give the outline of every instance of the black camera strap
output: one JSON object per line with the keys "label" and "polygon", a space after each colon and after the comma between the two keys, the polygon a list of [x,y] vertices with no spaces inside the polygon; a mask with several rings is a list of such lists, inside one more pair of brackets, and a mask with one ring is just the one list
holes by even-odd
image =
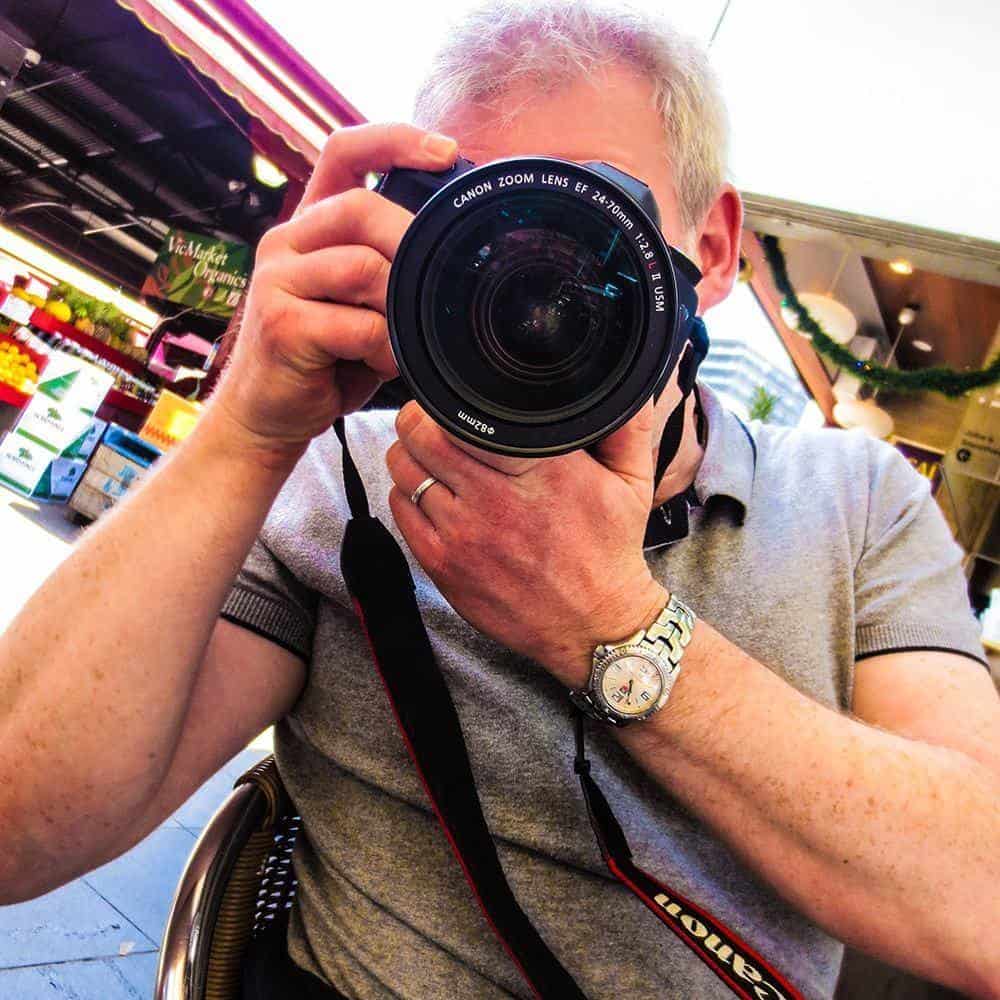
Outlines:
{"label": "black camera strap", "polygon": [[506,879],[482,811],[456,709],[437,664],[417,604],[413,580],[405,557],[392,535],[378,519],[371,516],[364,487],[347,445],[342,419],[334,425],[342,444],[345,489],[352,516],[346,528],[341,557],[342,570],[405,744],[447,840],[486,919],[535,995],[543,1000],[587,1000],[574,980],[553,954],[518,903]]}
{"label": "black camera strap", "polygon": [[[436,660],[418,607],[413,579],[405,556],[390,532],[371,514],[364,485],[348,447],[343,420],[338,420],[334,427],[342,446],[345,490],[352,517],[346,526],[340,565],[405,745],[447,840],[488,923],[538,1000],[588,1000],[573,978],[554,955],[518,903],[508,883],[484,817],[458,715]],[[612,875],[632,892],[743,1000],[802,1000],[801,995],[740,937],[687,899],[635,866],[624,833],[592,775],[584,750],[583,718],[577,714],[575,767],[601,854]],[[693,372],[688,380],[681,371],[685,399],[694,384]],[[683,410],[683,399],[670,419]],[[696,360],[687,364],[696,371]]]}
{"label": "black camera strap", "polygon": [[[659,446],[654,475],[654,484],[658,485],[671,462],[678,452],[683,434],[686,401],[694,388],[698,370],[708,351],[709,341],[706,325],[700,317],[695,316],[691,319],[687,334],[687,340],[678,365],[678,386],[681,392],[681,398],[668,418]],[[659,398],[659,391],[654,399]]]}

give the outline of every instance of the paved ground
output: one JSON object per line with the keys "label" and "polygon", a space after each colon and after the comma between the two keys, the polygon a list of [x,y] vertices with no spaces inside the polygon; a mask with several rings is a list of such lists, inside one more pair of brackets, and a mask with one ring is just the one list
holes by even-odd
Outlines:
{"label": "paved ground", "polygon": [[[200,831],[231,787],[236,777],[269,752],[269,734],[264,734],[197,791],[174,815],[126,855],[39,899],[0,909],[0,999],[5,1000],[127,1000],[147,1000],[151,997],[161,936],[178,877]],[[0,550],[4,553],[0,583],[0,627],[2,631],[34,590],[66,555],[80,530],[66,522],[62,505],[40,505],[0,487]]]}
{"label": "paved ground", "polygon": [[0,632],[4,629],[34,591],[62,560],[81,530],[66,521],[64,505],[42,504],[25,498],[0,485],[0,564],[2,571],[0,578]]}

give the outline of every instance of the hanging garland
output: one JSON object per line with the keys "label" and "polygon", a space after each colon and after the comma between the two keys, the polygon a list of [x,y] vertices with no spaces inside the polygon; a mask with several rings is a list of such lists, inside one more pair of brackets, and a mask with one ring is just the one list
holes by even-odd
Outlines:
{"label": "hanging garland", "polygon": [[776,287],[783,297],[782,305],[792,311],[798,318],[798,331],[811,337],[813,347],[837,366],[848,371],[862,381],[876,388],[902,392],[931,391],[950,397],[958,397],[971,390],[1000,382],[1000,354],[993,358],[984,369],[960,372],[941,366],[911,371],[904,371],[857,358],[845,347],[831,338],[798,299],[789,279],[785,257],[775,236],[765,235],[760,238]]}

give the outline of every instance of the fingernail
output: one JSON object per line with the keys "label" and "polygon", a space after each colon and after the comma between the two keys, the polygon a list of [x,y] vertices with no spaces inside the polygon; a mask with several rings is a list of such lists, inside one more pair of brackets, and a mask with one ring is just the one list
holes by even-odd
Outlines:
{"label": "fingernail", "polygon": [[456,140],[440,133],[429,133],[424,138],[422,144],[424,151],[437,158],[453,157],[457,151],[457,144]]}

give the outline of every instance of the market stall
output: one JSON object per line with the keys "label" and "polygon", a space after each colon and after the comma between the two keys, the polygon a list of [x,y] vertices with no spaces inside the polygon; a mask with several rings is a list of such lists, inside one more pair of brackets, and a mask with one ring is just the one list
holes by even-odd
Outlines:
{"label": "market stall", "polygon": [[[161,0],[86,5],[40,0],[0,12],[0,34],[17,58],[11,87],[0,98],[0,436],[24,438],[36,464],[46,457],[46,467],[8,477],[4,484],[43,499],[64,499],[61,488],[84,479],[86,462],[123,433],[141,434],[157,449],[170,448],[191,429],[216,372],[208,373],[249,280],[255,246],[261,234],[293,208],[327,134],[338,126],[362,120],[360,114],[243,2],[192,5]],[[60,409],[43,388],[50,373],[59,371],[103,389],[74,408],[73,427],[89,409],[85,455],[67,425],[41,448],[20,434],[39,407]]]}

